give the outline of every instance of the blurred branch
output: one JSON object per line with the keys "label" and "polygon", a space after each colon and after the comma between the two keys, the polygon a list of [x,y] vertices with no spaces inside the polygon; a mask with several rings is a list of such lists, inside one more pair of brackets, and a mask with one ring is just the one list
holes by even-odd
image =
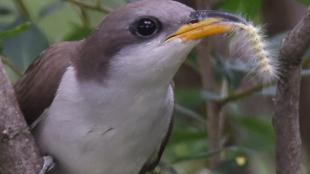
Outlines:
{"label": "blurred branch", "polygon": [[5,73],[3,65],[0,60],[0,127],[0,174],[37,174],[41,168],[42,160],[39,151],[31,134],[20,110],[17,103],[14,90],[12,86]]}
{"label": "blurred branch", "polygon": [[81,7],[80,8],[81,12],[81,16],[83,23],[84,27],[90,28],[90,20],[88,15],[85,9]]}
{"label": "blurred branch", "polygon": [[[223,147],[222,139],[222,135],[224,122],[224,115],[221,109],[222,109],[221,105],[218,102],[212,101],[206,103],[207,121],[207,127],[210,145],[210,151],[214,151]],[[199,67],[201,76],[201,80],[204,88],[210,89],[213,93],[217,88],[217,84],[214,77],[212,70],[210,61],[210,57],[212,49],[212,42],[204,41],[198,45],[196,50],[197,54]],[[195,0],[194,3],[196,9],[212,9],[213,5],[217,4],[221,0]],[[216,167],[219,163],[221,159],[221,154],[218,153],[210,158],[210,168]]]}
{"label": "blurred branch", "polygon": [[266,87],[271,86],[275,84],[275,82],[271,83],[266,85],[267,84],[259,84],[255,85],[250,88],[249,89],[238,92],[233,93],[217,101],[218,102],[223,106],[231,102],[233,102],[249,96],[256,92],[260,91]]}
{"label": "blurred branch", "polygon": [[[222,148],[222,130],[224,122],[224,116],[222,112],[221,111],[221,106],[218,102],[214,101],[206,102],[207,121],[206,121],[208,133],[210,148],[211,152],[212,151]],[[216,81],[215,81],[210,61],[211,59],[210,55],[211,51],[211,45],[205,41],[202,42],[202,43],[198,45],[196,51],[197,51],[198,61],[203,87],[212,91],[213,92],[217,92],[218,87]],[[220,162],[221,158],[220,154],[216,154],[210,158],[210,167],[213,168]]]}
{"label": "blurred branch", "polygon": [[[243,90],[239,92],[235,92],[225,97],[215,101],[220,103],[222,106],[222,107],[231,102],[245,98],[254,94],[255,93],[260,91],[267,87],[269,87],[274,85],[277,83],[274,81],[267,84],[257,84],[245,90]],[[303,67],[305,67],[309,66],[310,60],[310,59],[306,59],[303,63]],[[304,76],[303,74],[302,76]]]}
{"label": "blurred branch", "polygon": [[14,0],[15,5],[21,14],[21,15],[25,16],[30,19],[31,19],[31,17],[30,13],[27,8],[25,4],[24,0]]}
{"label": "blurred branch", "polygon": [[21,77],[23,74],[24,73],[7,58],[0,56],[1,59],[3,64],[7,66],[19,77]]}
{"label": "blurred branch", "polygon": [[298,23],[285,39],[280,50],[280,59],[283,71],[277,85],[277,92],[275,100],[275,105],[274,126],[276,137],[276,174],[300,174],[301,172],[300,166],[301,166],[302,153],[301,144],[302,146],[299,127],[299,106],[300,92],[301,70],[302,57],[310,43],[310,8],[308,8],[306,16]]}
{"label": "blurred branch", "polygon": [[3,31],[0,32],[0,40],[2,40],[15,35],[18,33],[22,32],[29,28],[31,24],[30,22],[26,22],[24,23],[23,23],[13,28]]}
{"label": "blurred branch", "polygon": [[194,120],[195,120],[200,123],[204,123],[205,121],[206,120],[202,118],[204,117],[200,115],[194,111],[187,108],[181,105],[176,103],[175,105],[175,109],[177,113],[178,112],[185,115],[190,118]]}
{"label": "blurred branch", "polygon": [[224,151],[225,150],[232,150],[236,148],[235,146],[231,146],[227,147],[222,147],[222,148],[207,152],[203,152],[198,154],[198,155],[189,156],[185,157],[182,157],[177,159],[172,162],[173,164],[187,161],[196,160],[206,159],[218,154]]}
{"label": "blurred branch", "polygon": [[114,10],[110,8],[102,5],[100,2],[99,4],[97,0],[96,4],[89,4],[81,1],[75,0],[63,0],[68,2],[76,5],[83,8],[92,10],[97,11],[103,13],[109,13],[113,11]]}

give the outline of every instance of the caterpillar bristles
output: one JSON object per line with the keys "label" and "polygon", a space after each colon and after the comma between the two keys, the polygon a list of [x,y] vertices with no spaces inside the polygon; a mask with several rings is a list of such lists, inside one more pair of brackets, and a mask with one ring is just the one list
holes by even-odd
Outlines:
{"label": "caterpillar bristles", "polygon": [[265,82],[269,82],[275,79],[278,79],[279,75],[278,67],[278,62],[275,58],[274,52],[272,50],[269,44],[266,40],[261,28],[260,27],[256,27],[252,24],[248,23],[247,24],[237,23],[232,23],[236,28],[229,47],[230,49],[230,54],[233,56],[239,57],[248,61],[252,67],[255,74]]}

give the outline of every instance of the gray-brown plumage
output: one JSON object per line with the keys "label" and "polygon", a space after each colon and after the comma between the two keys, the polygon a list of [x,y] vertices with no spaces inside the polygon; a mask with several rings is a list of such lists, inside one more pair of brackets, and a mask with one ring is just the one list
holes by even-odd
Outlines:
{"label": "gray-brown plumage", "polygon": [[[32,124],[46,109],[48,109],[54,100],[61,82],[64,74],[70,66],[76,69],[77,79],[81,79],[81,81],[97,81],[103,85],[108,78],[102,78],[108,75],[110,59],[121,50],[131,45],[146,43],[150,40],[137,37],[128,30],[128,26],[116,26],[119,25],[129,25],[141,15],[136,11],[147,1],[137,3],[133,4],[121,9],[105,18],[101,25],[86,39],[82,41],[60,43],[53,46],[44,51],[27,70],[22,78],[16,83],[15,88],[17,96],[21,109],[25,116],[28,124]],[[169,118],[164,129],[169,130],[158,145],[158,149],[151,153],[149,158],[140,167],[135,170],[142,174],[154,168],[158,163],[170,133],[172,125],[172,118]],[[55,173],[72,172],[68,169],[59,162],[58,156],[50,152],[44,148],[41,148],[43,153],[47,155],[51,155],[55,157],[56,165]],[[178,27],[184,21],[172,22],[176,18],[167,19],[167,28],[168,32],[163,33],[165,37]],[[176,4],[182,8],[189,10],[185,7],[174,2],[170,4]],[[152,4],[162,4],[163,2],[160,3],[153,1]],[[152,11],[147,15],[151,15],[156,12]],[[145,5],[150,7],[152,5]],[[183,17],[190,17],[188,15]],[[129,14],[130,18],[127,17]],[[113,34],[115,32],[118,34]]]}
{"label": "gray-brown plumage", "polygon": [[[54,156],[56,162],[55,174],[142,174],[154,168],[159,160],[172,128],[172,114],[174,106],[174,96],[171,84],[172,78],[191,50],[199,41],[195,39],[184,39],[187,31],[191,36],[191,30],[197,30],[203,34],[204,30],[194,27],[178,36],[173,34],[180,28],[190,23],[197,23],[209,14],[208,13],[196,12],[187,6],[171,0],[141,0],[122,7],[106,17],[93,33],[82,41],[60,43],[49,48],[29,67],[25,74],[15,85],[16,94],[22,111],[29,125],[40,117],[39,123],[34,131],[35,138],[43,154]],[[219,23],[212,23],[210,28],[215,25],[215,34],[224,32],[216,30]],[[221,14],[210,12],[212,17],[219,15],[216,19],[220,20]],[[221,15],[229,21],[231,16]]]}

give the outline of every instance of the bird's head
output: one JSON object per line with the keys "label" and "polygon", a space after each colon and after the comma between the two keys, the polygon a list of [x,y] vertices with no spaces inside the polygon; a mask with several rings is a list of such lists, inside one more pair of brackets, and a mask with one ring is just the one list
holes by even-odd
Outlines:
{"label": "bird's head", "polygon": [[198,44],[200,39],[210,36],[224,33],[232,31],[233,27],[227,22],[222,21],[245,22],[240,18],[226,13],[213,11],[196,11],[187,6],[172,0],[143,0],[134,2],[122,7],[108,15],[104,19],[93,34],[85,40],[81,49],[82,55],[81,60],[77,66],[81,71],[80,77],[87,79],[101,79],[103,75],[108,79],[114,76],[120,80],[130,80],[136,83],[142,82],[143,83],[169,83],[179,67],[193,47]]}

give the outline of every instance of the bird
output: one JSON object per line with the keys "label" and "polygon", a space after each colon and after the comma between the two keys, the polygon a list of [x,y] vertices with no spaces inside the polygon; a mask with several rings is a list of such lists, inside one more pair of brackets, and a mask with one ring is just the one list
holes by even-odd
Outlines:
{"label": "bird", "polygon": [[23,75],[16,83],[14,87],[19,105],[29,126],[33,125],[33,134],[42,154],[52,156],[56,163],[51,172],[57,174],[142,174],[153,169],[158,163],[168,140],[173,124],[174,92],[173,91],[172,80],[177,71],[189,53],[203,38],[232,31],[229,21],[238,22],[244,22],[239,17],[223,12],[207,10],[195,10],[181,3],[171,0],[142,0],[129,3],[107,15],[93,32],[83,40],[57,43],[41,53],[38,57],[28,68]]}

